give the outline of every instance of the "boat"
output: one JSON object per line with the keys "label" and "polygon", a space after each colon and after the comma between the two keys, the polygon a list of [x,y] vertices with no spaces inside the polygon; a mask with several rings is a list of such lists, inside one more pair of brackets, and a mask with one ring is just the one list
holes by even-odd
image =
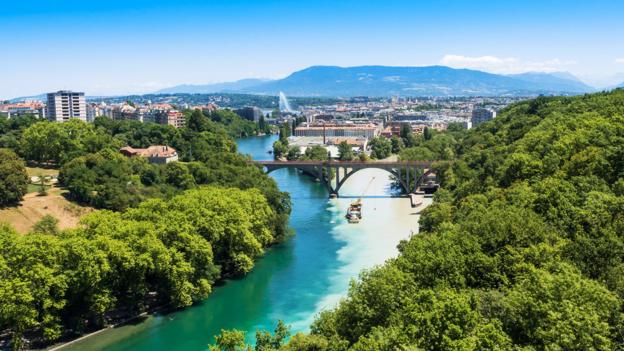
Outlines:
{"label": "boat", "polygon": [[361,209],[362,205],[362,203],[361,199],[359,199],[351,203],[347,211],[346,217],[349,223],[359,223],[362,217]]}
{"label": "boat", "polygon": [[[349,223],[355,224],[359,223],[362,218],[362,198],[360,197],[355,201],[351,203],[347,211],[346,218]],[[368,189],[375,178],[374,176],[369,182],[366,187],[362,195],[363,197],[368,190]]]}

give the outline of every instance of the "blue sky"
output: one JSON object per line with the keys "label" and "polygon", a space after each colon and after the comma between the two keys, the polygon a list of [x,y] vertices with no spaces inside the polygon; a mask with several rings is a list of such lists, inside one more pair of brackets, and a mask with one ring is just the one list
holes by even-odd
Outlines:
{"label": "blue sky", "polygon": [[0,0],[0,41],[4,49],[0,55],[0,99],[61,89],[83,90],[91,95],[150,92],[168,86],[185,83],[198,84],[234,80],[249,77],[278,78],[311,65],[400,65],[409,66],[441,64],[479,69],[497,73],[516,73],[526,71],[569,71],[596,85],[612,84],[624,77],[612,77],[624,71],[624,2],[599,0],[585,1],[478,1],[395,1],[339,0],[257,1],[125,0],[92,1],[54,0],[26,1]]}

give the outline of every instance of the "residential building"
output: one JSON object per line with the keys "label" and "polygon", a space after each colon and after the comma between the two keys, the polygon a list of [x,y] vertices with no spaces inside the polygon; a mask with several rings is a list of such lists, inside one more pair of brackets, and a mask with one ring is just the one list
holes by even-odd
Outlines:
{"label": "residential building", "polygon": [[257,107],[243,107],[245,108],[238,109],[234,111],[235,113],[241,117],[250,121],[257,122],[258,122],[263,113],[261,109]]}
{"label": "residential building", "polygon": [[107,116],[107,109],[108,110],[110,111],[110,116],[107,117],[112,117],[112,109],[108,108],[106,105],[102,104],[90,103],[91,104],[87,104],[87,122],[92,122],[94,121],[96,117],[105,116]]}
{"label": "residential building", "polygon": [[133,148],[129,146],[124,147],[120,149],[120,152],[126,156],[130,157],[134,156],[143,157],[147,158],[150,163],[161,164],[165,164],[171,162],[178,161],[178,156],[177,151],[173,148],[168,146],[160,145],[152,145],[145,149],[139,148]]}
{"label": "residential building", "polygon": [[57,92],[47,94],[47,101],[46,116],[48,120],[58,122],[66,122],[73,118],[76,118],[85,121],[87,120],[87,112],[84,92],[75,92],[62,90]]}
{"label": "residential building", "polygon": [[480,124],[487,121],[491,120],[496,117],[496,111],[489,109],[481,108],[477,108],[472,111],[472,116],[471,120],[472,124],[472,127],[475,127]]}
{"label": "residential building", "polygon": [[380,133],[380,127],[374,124],[356,125],[350,125],[324,124],[310,125],[306,124],[301,126],[296,127],[294,134],[296,136],[345,137],[359,137],[372,138]]}
{"label": "residential building", "polygon": [[186,123],[186,119],[183,113],[179,111],[173,110],[167,112],[167,124],[171,125],[177,128],[184,127]]}
{"label": "residential building", "polygon": [[45,108],[43,104],[39,102],[24,102],[20,103],[16,103],[0,104],[0,113],[8,118],[19,116],[28,115],[32,115],[39,118],[43,117],[44,115]]}

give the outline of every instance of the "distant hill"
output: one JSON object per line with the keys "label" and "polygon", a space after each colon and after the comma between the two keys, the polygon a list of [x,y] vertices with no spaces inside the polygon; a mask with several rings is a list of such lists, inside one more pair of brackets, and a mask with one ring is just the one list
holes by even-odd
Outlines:
{"label": "distant hill", "polygon": [[389,96],[393,95],[410,96],[469,96],[559,94],[576,94],[590,92],[595,90],[581,82],[561,74],[532,73],[510,76],[501,75],[466,69],[455,69],[443,66],[411,67],[367,66],[354,67],[314,66],[294,73],[283,79],[272,81],[242,89],[244,92],[274,95],[281,91],[288,95],[299,96],[337,96],[341,97],[360,96]]}
{"label": "distant hill", "polygon": [[271,81],[268,79],[243,79],[239,81],[200,85],[180,85],[159,90],[155,93],[172,94],[181,93],[204,94],[222,92],[233,92],[254,87],[255,86]]}
{"label": "distant hill", "polygon": [[47,98],[47,94],[39,94],[41,95],[27,96],[19,97],[10,99],[9,101],[12,103],[16,103],[17,102],[33,100],[41,101],[45,101]]}
{"label": "distant hill", "polygon": [[555,72],[551,73],[533,72],[511,75],[507,75],[510,77],[537,84],[543,87],[548,87],[548,89],[558,90],[564,92],[589,92],[595,90],[595,89],[582,82],[576,77],[568,72]]}

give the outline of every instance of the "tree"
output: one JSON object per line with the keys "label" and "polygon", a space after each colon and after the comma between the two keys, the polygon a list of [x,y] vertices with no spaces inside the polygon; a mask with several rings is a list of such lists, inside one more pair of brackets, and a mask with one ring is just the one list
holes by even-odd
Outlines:
{"label": "tree", "polygon": [[392,148],[392,153],[395,154],[399,154],[404,147],[405,147],[402,139],[396,136],[392,136],[391,138]]}
{"label": "tree", "polygon": [[432,133],[430,129],[426,126],[424,129],[423,133],[423,137],[425,141],[431,140],[432,136]]}
{"label": "tree", "polygon": [[338,146],[339,158],[342,161],[352,161],[355,156],[352,148],[346,141],[342,141]]}
{"label": "tree", "polygon": [[38,190],[38,195],[41,196],[46,196],[47,194],[47,190],[46,177],[45,175],[40,173],[37,177],[39,179]]}
{"label": "tree", "polygon": [[386,158],[390,156],[392,152],[392,145],[390,140],[384,137],[378,137],[380,136],[372,138],[370,142],[370,147],[372,151],[371,154],[372,157],[378,159],[382,159]]}
{"label": "tree", "polygon": [[18,203],[26,193],[29,182],[29,178],[23,161],[12,151],[8,149],[0,149],[0,206],[4,206]]}
{"label": "tree", "polygon": [[323,147],[319,145],[316,145],[309,147],[305,150],[303,159],[310,160],[325,161],[329,159],[328,151]]}
{"label": "tree", "polygon": [[261,114],[258,121],[258,129],[262,132],[266,134],[269,134],[271,131],[270,127],[266,122],[264,114]]}
{"label": "tree", "polygon": [[291,128],[289,123],[288,122],[284,122],[281,126],[280,124],[279,133],[279,140],[282,144],[287,145],[288,145],[288,137],[291,136]]}
{"label": "tree", "polygon": [[53,123],[44,121],[35,124],[26,129],[23,133],[21,143],[21,152],[26,159],[41,162],[52,162],[59,163],[63,153],[72,142],[66,132],[63,128],[61,123]]}
{"label": "tree", "polygon": [[200,132],[204,131],[209,130],[210,126],[210,121],[203,113],[200,109],[194,109],[187,118],[186,123],[186,127],[193,131]]}
{"label": "tree", "polygon": [[296,146],[293,146],[288,149],[288,153],[286,157],[289,160],[296,160],[300,158],[301,158],[302,154],[301,153],[300,147]]}
{"label": "tree", "polygon": [[289,153],[290,150],[288,146],[287,139],[285,144],[280,140],[276,140],[273,145],[273,153],[275,158],[278,159],[285,156]]}
{"label": "tree", "polygon": [[209,345],[209,351],[251,351],[251,347],[245,344],[245,332],[238,330],[221,330],[221,333],[215,337],[215,345]]}
{"label": "tree", "polygon": [[58,225],[59,221],[58,219],[50,215],[46,215],[32,226],[31,232],[35,233],[48,234],[55,235],[59,233]]}
{"label": "tree", "polygon": [[279,350],[284,342],[290,335],[289,327],[284,324],[282,320],[279,320],[272,336],[269,331],[256,331],[256,342],[255,351],[266,351]]}

